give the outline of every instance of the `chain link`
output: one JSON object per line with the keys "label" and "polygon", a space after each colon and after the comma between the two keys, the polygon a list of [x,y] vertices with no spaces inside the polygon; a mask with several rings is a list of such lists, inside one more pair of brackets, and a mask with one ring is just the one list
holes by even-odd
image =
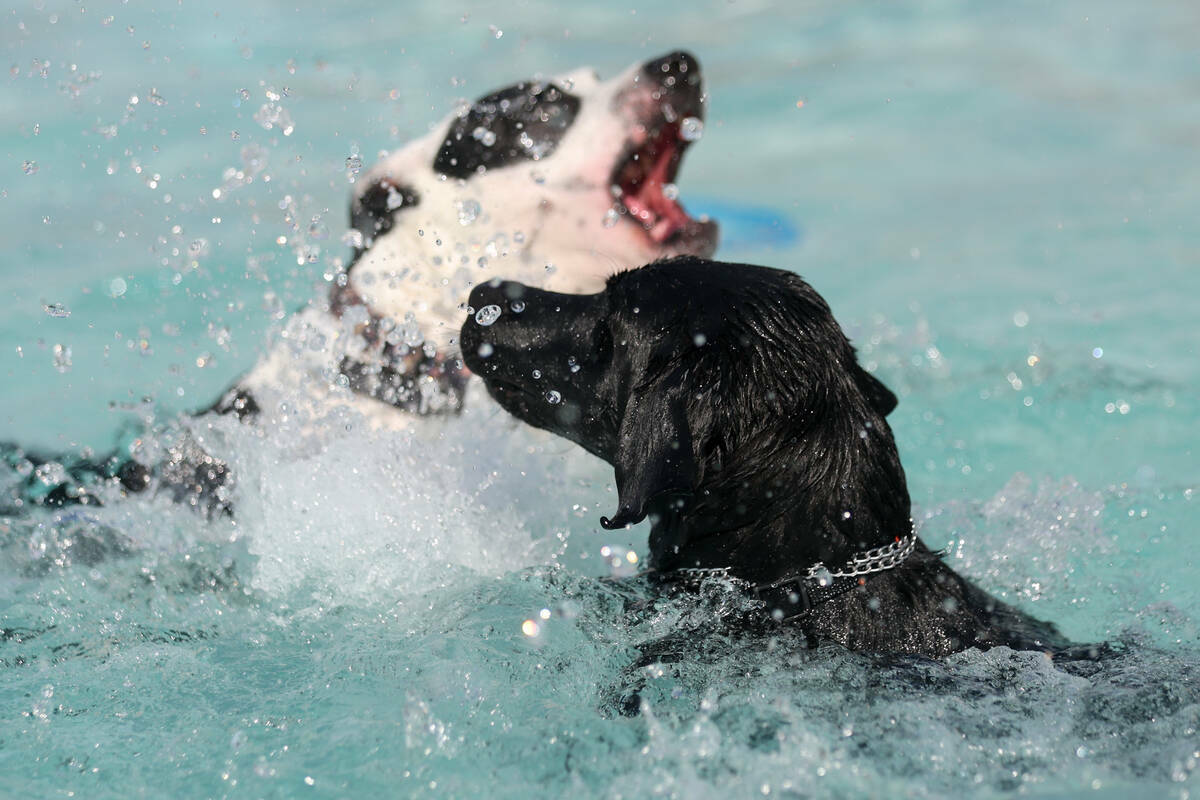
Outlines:
{"label": "chain link", "polygon": [[858,577],[892,569],[903,563],[915,549],[917,538],[910,528],[910,534],[889,544],[857,554],[837,571],[831,571],[821,562],[811,565],[805,577],[811,580],[824,581],[835,578]]}
{"label": "chain link", "polygon": [[[810,567],[804,578],[825,585],[832,579],[859,577],[889,570],[899,566],[912,554],[916,545],[915,524],[910,521],[910,533],[894,542],[856,554],[837,571],[830,571],[822,562],[818,562]],[[685,567],[672,570],[672,573],[686,580],[700,580],[711,577],[730,577],[731,567]]]}

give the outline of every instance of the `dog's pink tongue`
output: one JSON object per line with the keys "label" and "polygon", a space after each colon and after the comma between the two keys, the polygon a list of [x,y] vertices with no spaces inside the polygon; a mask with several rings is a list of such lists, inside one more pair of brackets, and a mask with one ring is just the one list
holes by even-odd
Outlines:
{"label": "dog's pink tongue", "polygon": [[[664,187],[671,185],[670,172],[677,153],[677,144],[671,143],[661,149],[655,161],[639,184],[636,193],[622,198],[629,213],[650,226],[649,235],[655,242],[663,243],[689,223],[690,219],[681,206],[664,192]],[[671,194],[675,191],[672,185]]]}

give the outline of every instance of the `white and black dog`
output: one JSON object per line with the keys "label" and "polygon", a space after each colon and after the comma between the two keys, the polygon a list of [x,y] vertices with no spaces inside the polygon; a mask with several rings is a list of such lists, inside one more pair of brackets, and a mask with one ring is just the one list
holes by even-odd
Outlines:
{"label": "white and black dog", "polygon": [[702,128],[705,101],[698,62],[688,53],[678,52],[631,67],[617,78],[603,82],[588,68],[554,80],[521,82],[481,98],[453,114],[429,134],[385,158],[359,180],[350,216],[357,240],[354,259],[327,303],[298,312],[276,348],[213,406],[218,412],[269,415],[282,401],[295,405],[297,388],[320,410],[332,402],[350,404],[379,426],[408,426],[413,414],[452,412],[460,408],[465,377],[455,342],[464,302],[472,287],[500,274],[562,293],[597,291],[612,272],[674,254],[712,254],[718,234],[715,222],[690,218],[677,201],[673,182],[684,151]]}
{"label": "white and black dog", "polygon": [[[294,314],[265,357],[206,410],[268,424],[282,416],[319,418],[338,406],[349,406],[377,427],[403,428],[427,414],[452,414],[461,409],[467,378],[455,341],[464,303],[472,287],[500,275],[554,291],[570,293],[597,292],[612,273],[675,254],[711,255],[717,243],[717,223],[690,217],[679,203],[673,182],[686,149],[702,132],[706,101],[698,61],[682,51],[634,65],[612,80],[603,81],[589,68],[559,78],[519,82],[463,106],[420,139],[385,157],[357,181],[350,216],[355,239],[354,257],[330,295]],[[42,497],[46,503],[93,499],[80,480],[98,473],[115,476],[130,491],[160,485],[181,500],[208,508],[225,507],[213,490],[229,483],[226,467],[187,436],[156,463],[116,458],[74,465],[75,480]]]}

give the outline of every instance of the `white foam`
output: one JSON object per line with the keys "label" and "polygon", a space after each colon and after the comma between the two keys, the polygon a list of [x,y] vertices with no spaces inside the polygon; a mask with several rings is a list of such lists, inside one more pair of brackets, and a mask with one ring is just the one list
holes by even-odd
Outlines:
{"label": "white foam", "polygon": [[570,513],[573,499],[607,495],[611,469],[570,444],[515,422],[500,411],[476,385],[467,396],[467,409],[460,417],[428,418],[407,431],[377,431],[349,410],[340,408],[321,420],[292,420],[276,427],[249,427],[221,419],[204,443],[229,462],[238,482],[233,495],[236,525],[250,552],[259,558],[251,582],[254,589],[282,597],[303,586],[321,603],[399,602],[444,585],[465,570],[480,576],[498,576],[526,566],[553,563],[564,557],[572,529],[588,531],[603,510],[580,516]]}

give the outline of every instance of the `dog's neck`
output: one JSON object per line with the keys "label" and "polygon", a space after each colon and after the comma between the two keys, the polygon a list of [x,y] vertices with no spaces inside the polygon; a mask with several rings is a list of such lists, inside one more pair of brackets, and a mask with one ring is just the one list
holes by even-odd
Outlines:
{"label": "dog's neck", "polygon": [[[904,475],[887,422],[878,414],[868,413],[856,421],[847,415],[840,423],[791,439],[794,449],[809,449],[808,453],[784,460],[781,470],[767,480],[725,479],[720,472],[705,481],[701,493],[687,500],[667,503],[655,511],[650,539],[652,564],[663,570],[690,567],[731,567],[734,574],[755,582],[767,582],[820,562],[832,566],[843,564],[860,552],[892,543],[910,533],[910,503]],[[746,474],[739,465],[729,465],[722,471],[737,476]]]}

